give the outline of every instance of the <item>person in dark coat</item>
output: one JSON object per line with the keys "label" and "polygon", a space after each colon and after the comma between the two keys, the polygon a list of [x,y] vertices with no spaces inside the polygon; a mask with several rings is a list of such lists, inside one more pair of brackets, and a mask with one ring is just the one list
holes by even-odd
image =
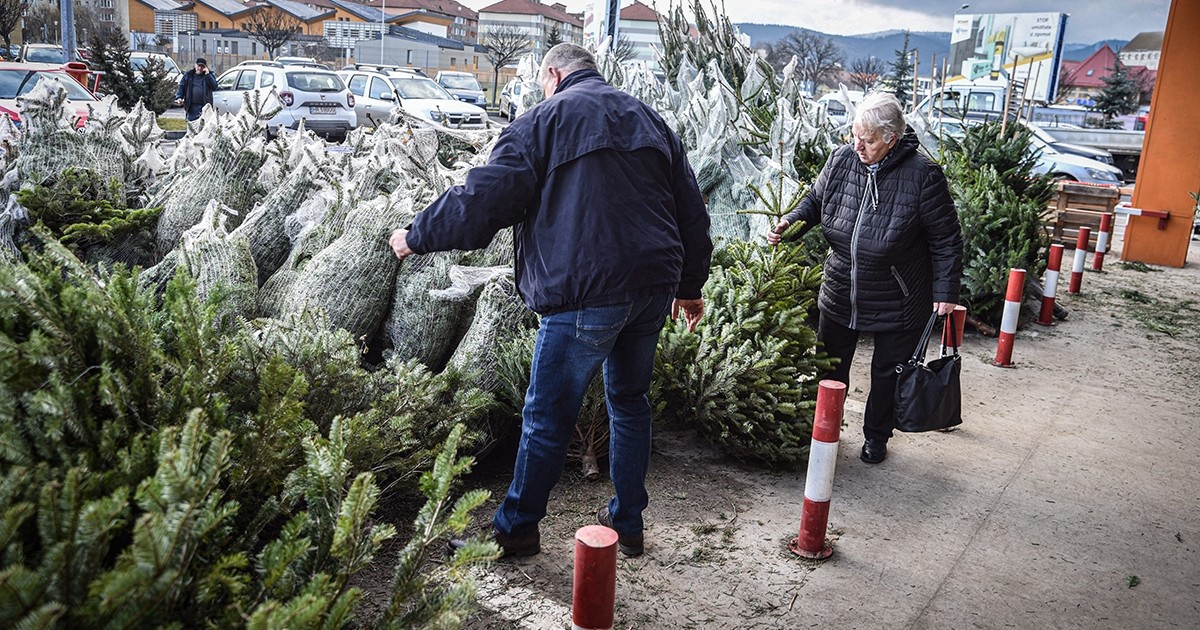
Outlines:
{"label": "person in dark coat", "polygon": [[820,223],[831,249],[824,266],[825,280],[819,292],[819,339],[830,356],[841,359],[839,365],[824,377],[847,383],[860,331],[874,335],[870,390],[864,413],[864,443],[860,457],[865,463],[883,462],[894,426],[895,366],[911,357],[933,310],[942,315],[952,312],[959,299],[963,243],[959,221],[944,174],[935,162],[918,153],[918,139],[905,122],[899,101],[888,93],[873,93],[858,106],[853,127],[854,143],[835,150],[799,206],[781,219],[767,237],[769,243],[778,244],[782,232],[796,221],[805,221],[805,230]]}
{"label": "person in dark coat", "polygon": [[493,535],[507,556],[530,555],[540,552],[539,522],[545,515],[549,494],[563,470],[585,390],[602,366],[611,428],[609,465],[616,496],[597,512],[597,521],[616,530],[620,550],[628,556],[643,553],[643,512],[649,501],[645,485],[651,446],[651,409],[647,398],[659,335],[666,317],[683,313],[692,331],[705,310],[700,290],[707,280],[712,250],[707,209],[679,138],[654,110],[636,98],[609,86],[597,70],[594,56],[581,46],[565,43],[550,49],[542,64],[540,78],[546,99],[504,129],[484,166],[471,169],[463,186],[453,187],[415,218],[409,230],[396,230],[389,241],[398,257],[453,249],[470,250],[486,247],[501,228],[514,227],[516,285],[526,305],[541,316],[524,408],[522,431],[512,483],[493,520]]}
{"label": "person in dark coat", "polygon": [[213,104],[213,94],[217,88],[217,84],[208,68],[205,58],[198,58],[193,69],[184,74],[176,95],[176,104],[184,106],[187,121],[193,121],[199,118],[204,106]]}

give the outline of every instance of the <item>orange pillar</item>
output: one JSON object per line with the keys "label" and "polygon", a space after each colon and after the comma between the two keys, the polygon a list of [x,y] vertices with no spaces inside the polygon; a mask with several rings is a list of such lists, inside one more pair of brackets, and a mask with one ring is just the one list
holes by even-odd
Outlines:
{"label": "orange pillar", "polygon": [[1200,82],[1196,81],[1194,69],[1200,58],[1200,1],[1176,0],[1171,4],[1134,194],[1130,203],[1135,208],[1170,212],[1170,217],[1162,230],[1158,218],[1131,216],[1126,228],[1121,259],[1177,267],[1184,266],[1193,224],[1195,202],[1188,193],[1200,190],[1200,135],[1200,118],[1196,114],[1200,96]]}

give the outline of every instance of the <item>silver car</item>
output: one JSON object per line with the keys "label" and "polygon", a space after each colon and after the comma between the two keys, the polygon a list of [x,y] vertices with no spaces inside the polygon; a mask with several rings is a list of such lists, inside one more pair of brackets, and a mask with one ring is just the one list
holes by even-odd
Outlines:
{"label": "silver car", "polygon": [[408,113],[420,119],[452,128],[475,129],[485,128],[489,123],[486,112],[479,107],[459,101],[431,79],[415,72],[401,69],[364,69],[343,70],[339,74],[347,83],[351,92],[356,96],[358,124],[375,126],[388,120],[392,110],[399,105]]}
{"label": "silver car", "polygon": [[256,92],[264,96],[273,90],[277,93],[282,110],[268,122],[269,133],[276,134],[280,128],[297,129],[302,119],[306,128],[334,139],[340,139],[358,124],[355,112],[356,100],[339,76],[331,71],[305,67],[285,66],[276,62],[259,61],[244,63],[224,73],[217,81],[218,88],[214,95],[214,105],[219,112],[232,113],[239,112],[248,93]]}

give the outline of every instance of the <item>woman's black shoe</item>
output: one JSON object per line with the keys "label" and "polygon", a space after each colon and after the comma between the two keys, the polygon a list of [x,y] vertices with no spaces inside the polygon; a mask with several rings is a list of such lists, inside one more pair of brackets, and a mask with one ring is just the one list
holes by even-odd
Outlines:
{"label": "woman's black shoe", "polygon": [[869,439],[864,442],[860,456],[861,461],[870,464],[877,464],[883,462],[887,456],[887,440],[875,440]]}

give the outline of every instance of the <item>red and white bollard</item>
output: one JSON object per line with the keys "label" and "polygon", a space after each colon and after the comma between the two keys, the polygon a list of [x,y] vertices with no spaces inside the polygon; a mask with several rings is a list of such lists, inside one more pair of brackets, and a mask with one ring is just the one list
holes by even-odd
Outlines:
{"label": "red and white bollard", "polygon": [[1097,239],[1096,249],[1093,258],[1093,264],[1092,269],[1095,271],[1102,271],[1104,259],[1110,244],[1113,218],[1114,215],[1106,213],[1101,216],[1101,222]]}
{"label": "red and white bollard", "polygon": [[572,609],[572,630],[612,630],[614,623],[615,588],[618,542],[618,535],[615,530],[599,525],[589,525],[578,530],[575,537],[574,575]]}
{"label": "red and white bollard", "polygon": [[1008,282],[996,356],[992,363],[997,366],[1004,367],[1012,367],[1012,351],[1020,312],[1026,273],[1024,269],[1011,269]]}
{"label": "red and white bollard", "polygon": [[1077,294],[1080,292],[1083,274],[1090,237],[1090,228],[1082,226],[1079,230],[1072,269],[1072,273],[1068,290],[1068,294]]}
{"label": "red and white bollard", "polygon": [[[943,327],[941,346],[938,354],[943,354],[947,348],[960,348],[964,332],[967,307],[958,305],[949,316]],[[953,323],[953,329],[949,326]]]}
{"label": "red and white bollard", "polygon": [[834,552],[825,537],[835,470],[846,389],[846,384],[828,379],[820,381],[809,457],[799,535],[789,543],[789,549],[795,554],[808,559],[826,559]]}
{"label": "red and white bollard", "polygon": [[1043,288],[1043,295],[1038,324],[1048,326],[1053,325],[1053,313],[1056,293],[1064,250],[1064,246],[1060,244],[1053,244],[1050,249],[1049,258]]}

